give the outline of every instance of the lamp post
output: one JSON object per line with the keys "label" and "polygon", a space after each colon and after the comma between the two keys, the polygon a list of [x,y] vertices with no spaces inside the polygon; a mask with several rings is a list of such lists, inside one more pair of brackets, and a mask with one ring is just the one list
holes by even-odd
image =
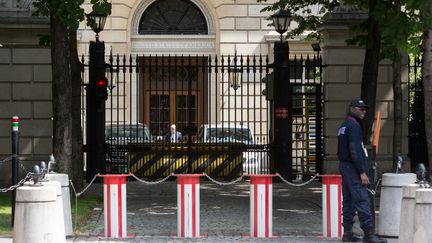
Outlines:
{"label": "lamp post", "polygon": [[275,42],[274,47],[274,80],[273,84],[274,98],[271,113],[271,134],[273,139],[272,144],[272,153],[273,163],[275,171],[279,173],[286,178],[292,178],[292,107],[289,62],[289,47],[288,42],[283,40],[283,35],[288,29],[291,16],[288,11],[282,9],[272,15],[273,22],[275,29],[280,35],[280,42]]}
{"label": "lamp post", "polygon": [[90,41],[89,56],[89,82],[86,88],[86,104],[87,108],[86,115],[86,141],[87,163],[86,178],[88,182],[92,180],[93,176],[98,173],[105,173],[105,97],[101,96],[97,93],[103,91],[104,88],[99,85],[104,83],[106,66],[105,61],[105,49],[104,42],[99,41],[99,33],[103,30],[107,15],[93,10],[87,17],[88,24],[96,34],[96,38],[95,41]]}

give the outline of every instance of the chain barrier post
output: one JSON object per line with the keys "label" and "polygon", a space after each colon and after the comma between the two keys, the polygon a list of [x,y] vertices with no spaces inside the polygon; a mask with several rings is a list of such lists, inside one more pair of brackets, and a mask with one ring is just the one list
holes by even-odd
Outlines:
{"label": "chain barrier post", "polygon": [[272,193],[273,192],[272,185],[273,178],[277,175],[269,174],[255,174],[246,176],[250,176],[250,237],[258,238],[269,238],[274,237],[272,229],[273,206],[272,205],[273,198]]}
{"label": "chain barrier post", "polygon": [[204,177],[204,174],[176,174],[177,180],[177,205],[178,211],[177,216],[178,222],[177,233],[177,237],[181,237],[194,238],[203,237],[205,236],[200,235],[200,177]]}
{"label": "chain barrier post", "polygon": [[[16,185],[18,182],[18,166],[19,160],[18,162],[19,141],[19,117],[17,116],[13,116],[12,119],[12,132],[11,136],[12,148],[12,167],[11,165],[12,171],[12,185]],[[12,190],[12,200],[11,225],[13,228],[14,224],[15,207],[16,197],[16,190]]]}
{"label": "chain barrier post", "polygon": [[104,194],[104,222],[105,227],[104,234],[106,238],[133,238],[135,235],[127,235],[127,223],[126,184],[126,178],[131,175],[127,174],[107,174],[103,175],[97,175],[103,178]]}
{"label": "chain barrier post", "polygon": [[331,174],[327,175],[321,175],[322,179],[322,208],[323,232],[323,236],[325,239],[336,238],[341,238],[343,233],[342,224],[342,179],[341,175],[334,175]]}

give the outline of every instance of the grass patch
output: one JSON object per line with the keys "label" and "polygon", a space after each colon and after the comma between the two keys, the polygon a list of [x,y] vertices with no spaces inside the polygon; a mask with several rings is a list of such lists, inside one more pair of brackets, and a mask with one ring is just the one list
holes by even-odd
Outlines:
{"label": "grass patch", "polygon": [[103,200],[103,198],[102,197],[94,196],[83,196],[78,198],[78,201],[77,214],[76,211],[75,197],[71,197],[72,224],[73,222],[74,233],[78,234],[83,231],[86,227],[87,226],[87,222],[90,218],[92,214],[93,209],[98,205],[102,204]]}
{"label": "grass patch", "polygon": [[[76,215],[75,208],[76,210],[75,201],[75,197],[71,197],[71,205],[72,221],[75,233],[79,233],[85,228],[94,208],[98,205],[102,204],[104,198],[95,196],[83,196],[78,198],[78,211]],[[0,193],[0,235],[12,235],[13,231],[11,225],[11,193]],[[75,226],[75,217],[77,216],[76,227]]]}
{"label": "grass patch", "polygon": [[11,218],[11,193],[0,193],[0,235],[12,235]]}

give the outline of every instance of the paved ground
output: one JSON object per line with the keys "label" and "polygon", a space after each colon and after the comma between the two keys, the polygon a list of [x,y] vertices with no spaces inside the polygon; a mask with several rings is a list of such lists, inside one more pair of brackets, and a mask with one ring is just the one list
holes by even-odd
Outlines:
{"label": "paved ground", "polygon": [[[85,232],[78,236],[68,239],[68,242],[260,242],[264,241],[281,242],[338,242],[338,240],[323,240],[321,236],[322,226],[321,185],[318,181],[303,187],[295,187],[282,183],[274,183],[273,212],[273,230],[278,237],[271,239],[251,239],[243,237],[242,234],[249,233],[249,182],[245,181],[229,186],[221,186],[208,181],[203,182],[201,188],[201,232],[208,235],[204,239],[178,239],[169,236],[177,231],[176,200],[176,185],[173,180],[156,185],[147,185],[137,182],[128,182],[127,189],[128,233],[135,234],[135,238],[119,241],[107,241],[99,236],[103,233],[104,222],[102,208],[97,208],[93,211],[90,222],[85,228]],[[91,187],[88,193],[95,195],[102,195],[102,188],[99,184]],[[11,239],[0,238],[0,243],[11,242]]]}

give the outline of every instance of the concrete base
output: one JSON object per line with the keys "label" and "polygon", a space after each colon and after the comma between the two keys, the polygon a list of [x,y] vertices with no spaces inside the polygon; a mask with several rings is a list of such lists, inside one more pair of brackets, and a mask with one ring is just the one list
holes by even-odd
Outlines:
{"label": "concrete base", "polygon": [[399,233],[399,242],[413,242],[414,228],[415,203],[416,191],[420,186],[417,184],[411,184],[409,185],[403,186],[402,191],[402,197],[401,208],[404,210],[401,210],[400,222]]}
{"label": "concrete base", "polygon": [[60,237],[58,242],[60,243],[66,241],[65,234],[64,220],[63,213],[63,205],[62,194],[61,185],[59,182],[55,181],[47,181],[41,183],[43,184],[41,185],[55,188],[56,192],[56,209],[55,207],[56,213],[55,212],[56,221],[55,230],[59,233]]}
{"label": "concrete base", "polygon": [[399,174],[391,173],[385,173],[382,178],[382,182],[380,202],[380,216],[378,222],[378,235],[386,237],[399,237],[399,227],[401,211],[402,193],[402,186],[403,186],[415,183],[416,179],[416,175],[412,173]]}
{"label": "concrete base", "polygon": [[415,220],[414,234],[412,242],[417,243],[430,243],[432,240],[432,226],[431,222],[432,214],[432,189],[418,189],[416,192]]}
{"label": "concrete base", "polygon": [[64,236],[58,230],[58,220],[56,206],[56,191],[54,187],[48,186],[24,186],[17,188],[16,195],[16,203],[13,239],[13,243],[65,243],[66,241]]}
{"label": "concrete base", "polygon": [[69,178],[67,174],[50,173],[45,175],[48,180],[60,182],[61,186],[62,197],[63,205],[63,215],[64,219],[65,231],[66,236],[72,236],[73,234],[72,218],[71,211],[70,191],[69,186]]}

